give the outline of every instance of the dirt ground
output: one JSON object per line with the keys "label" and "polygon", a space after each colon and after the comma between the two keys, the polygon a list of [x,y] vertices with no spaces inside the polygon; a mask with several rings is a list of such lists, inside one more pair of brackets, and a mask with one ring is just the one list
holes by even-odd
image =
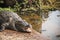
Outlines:
{"label": "dirt ground", "polygon": [[34,30],[30,33],[17,32],[15,31],[10,30],[6,30],[2,32],[0,32],[0,40],[49,40],[49,38],[43,36],[39,33]]}

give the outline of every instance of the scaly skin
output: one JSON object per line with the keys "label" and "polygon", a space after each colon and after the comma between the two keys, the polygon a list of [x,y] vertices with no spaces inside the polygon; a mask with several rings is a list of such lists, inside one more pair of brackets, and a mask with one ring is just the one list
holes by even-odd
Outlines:
{"label": "scaly skin", "polygon": [[6,29],[4,28],[9,28],[17,31],[30,32],[32,31],[32,25],[28,23],[15,13],[14,12],[6,11],[0,11],[0,31],[2,31]]}

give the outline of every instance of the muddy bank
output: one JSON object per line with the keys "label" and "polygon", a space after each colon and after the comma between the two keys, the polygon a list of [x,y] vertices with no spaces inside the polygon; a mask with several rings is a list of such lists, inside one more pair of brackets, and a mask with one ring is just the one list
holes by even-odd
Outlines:
{"label": "muddy bank", "polygon": [[32,33],[26,33],[18,32],[10,30],[6,30],[2,32],[0,32],[0,40],[50,40],[46,37],[45,37],[39,33],[34,30],[33,29]]}

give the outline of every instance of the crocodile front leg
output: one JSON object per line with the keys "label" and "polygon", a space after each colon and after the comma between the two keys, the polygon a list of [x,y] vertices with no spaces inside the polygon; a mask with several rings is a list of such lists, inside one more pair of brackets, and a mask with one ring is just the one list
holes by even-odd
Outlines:
{"label": "crocodile front leg", "polygon": [[15,22],[13,18],[11,17],[9,18],[10,28],[16,31],[18,31],[16,27],[15,26]]}

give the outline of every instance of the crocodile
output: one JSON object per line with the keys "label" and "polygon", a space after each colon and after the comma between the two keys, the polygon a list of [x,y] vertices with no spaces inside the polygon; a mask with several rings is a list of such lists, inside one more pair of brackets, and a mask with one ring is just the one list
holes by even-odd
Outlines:
{"label": "crocodile", "polygon": [[29,33],[32,32],[32,25],[27,22],[27,21],[22,19],[17,13],[11,11],[7,11],[3,10],[5,11],[0,11],[0,32],[5,30],[6,29],[12,29],[16,31],[29,32]]}

